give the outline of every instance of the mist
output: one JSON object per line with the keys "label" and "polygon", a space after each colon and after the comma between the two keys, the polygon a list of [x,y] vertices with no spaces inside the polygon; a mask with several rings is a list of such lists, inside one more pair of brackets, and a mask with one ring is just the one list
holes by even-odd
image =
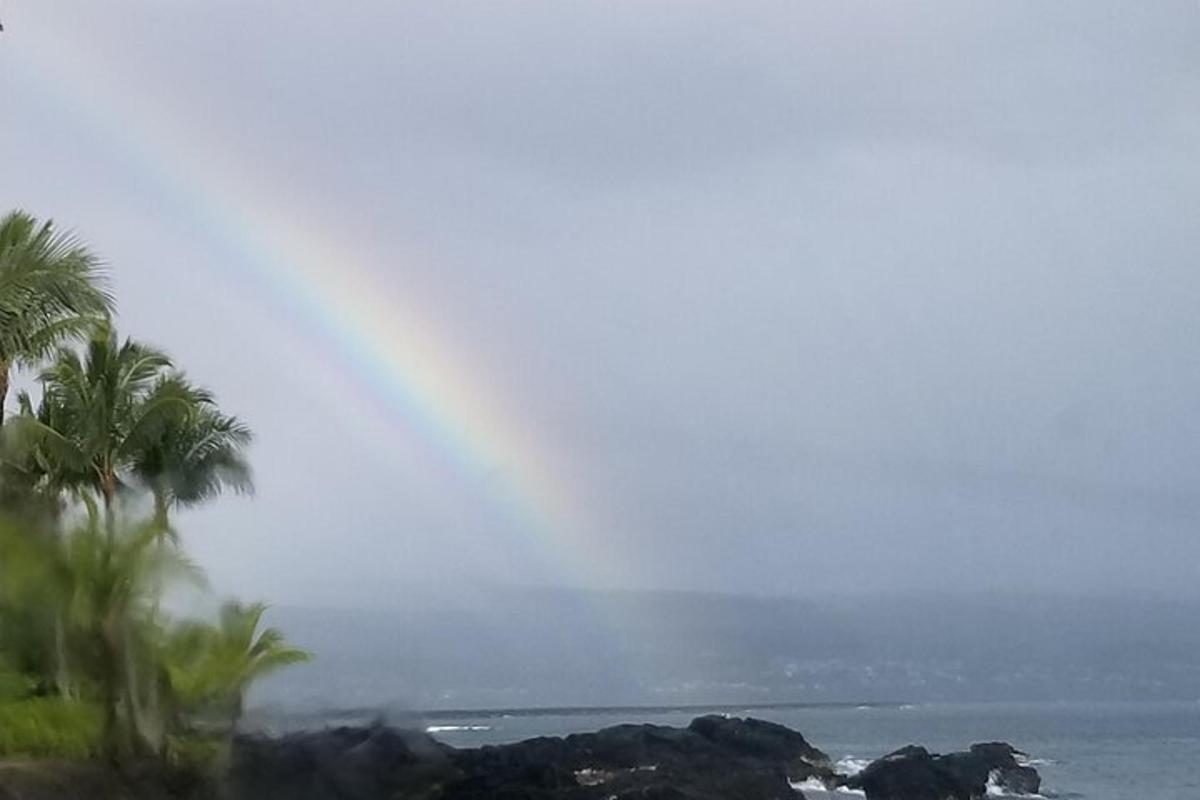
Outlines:
{"label": "mist", "polygon": [[584,592],[510,589],[490,591],[479,601],[451,601],[376,612],[276,608],[272,617],[322,657],[304,670],[281,674],[255,689],[252,707],[276,724],[281,720],[444,710],[636,706],[661,707],[794,704],[1066,702],[1193,702],[1200,693],[1200,637],[1194,624],[1200,603],[1118,597],[921,593],[803,599],[690,592]]}

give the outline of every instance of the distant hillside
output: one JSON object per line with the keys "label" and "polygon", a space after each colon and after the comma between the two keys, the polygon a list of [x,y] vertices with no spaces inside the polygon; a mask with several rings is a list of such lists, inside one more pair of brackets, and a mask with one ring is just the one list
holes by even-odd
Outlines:
{"label": "distant hillside", "polygon": [[274,611],[274,622],[319,655],[312,665],[283,674],[263,687],[255,701],[295,709],[380,707],[455,708],[566,705],[861,701],[1198,699],[1200,694],[1200,606],[1143,599],[910,595],[813,601],[700,593],[635,592],[595,593],[560,590],[504,590],[473,601],[386,612],[282,608]]}

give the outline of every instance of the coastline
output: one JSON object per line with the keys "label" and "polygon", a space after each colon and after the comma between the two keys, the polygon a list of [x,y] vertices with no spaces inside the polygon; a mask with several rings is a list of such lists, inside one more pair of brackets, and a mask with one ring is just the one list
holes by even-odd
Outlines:
{"label": "coastline", "polygon": [[96,763],[33,762],[0,765],[0,795],[17,800],[111,797],[148,800],[387,800],[398,797],[428,800],[645,800],[774,800],[825,791],[862,796],[870,800],[916,800],[981,797],[995,789],[1013,795],[1036,795],[1041,778],[1019,750],[1005,743],[976,744],[962,751],[941,756],[911,744],[867,765],[849,769],[809,742],[800,732],[766,720],[708,714],[694,719],[685,727],[627,723],[563,737],[537,737],[510,744],[465,748],[450,747],[424,732],[381,725],[331,728],[281,736],[241,735],[234,740],[226,773],[212,778],[146,761],[119,769]]}

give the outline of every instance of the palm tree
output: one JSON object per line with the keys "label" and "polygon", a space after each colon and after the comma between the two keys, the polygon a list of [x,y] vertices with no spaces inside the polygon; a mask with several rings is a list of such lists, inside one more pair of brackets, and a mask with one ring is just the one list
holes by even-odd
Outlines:
{"label": "palm tree", "polygon": [[166,527],[169,508],[195,505],[214,498],[227,489],[240,493],[253,493],[252,473],[244,452],[252,440],[251,430],[236,417],[221,413],[208,391],[191,387],[179,378],[179,387],[170,388],[175,392],[182,386],[190,403],[186,414],[173,416],[166,421],[159,437],[138,452],[132,466],[133,475],[152,493],[156,517]]}
{"label": "palm tree", "polygon": [[71,234],[58,232],[51,221],[40,222],[26,212],[14,211],[0,219],[0,422],[3,417],[12,368],[38,364],[63,342],[83,336],[96,321],[108,316],[113,306],[112,296],[104,289],[104,275],[98,259]]}
{"label": "palm tree", "polygon": [[105,321],[96,327],[82,358],[73,350],[61,348],[52,364],[40,375],[44,396],[53,417],[44,422],[22,414],[21,423],[30,427],[43,452],[66,474],[80,480],[80,488],[92,488],[103,498],[107,518],[111,524],[116,496],[145,452],[157,444],[171,425],[186,417],[195,403],[194,390],[173,373],[171,361],[164,353],[127,338],[122,344],[112,326]]}
{"label": "palm tree", "polygon": [[194,622],[181,625],[171,635],[167,648],[167,678],[176,701],[183,710],[194,714],[215,716],[223,726],[225,734],[231,734],[242,717],[245,691],[257,680],[281,668],[310,660],[312,654],[288,644],[280,632],[273,628],[259,629],[266,606],[260,603],[245,605],[230,601],[222,607],[217,626]]}
{"label": "palm tree", "polygon": [[[165,354],[129,339],[121,343],[108,321],[96,325],[83,356],[64,347],[41,376],[44,397],[38,414],[29,413],[30,403],[22,401],[23,413],[12,421],[13,436],[28,443],[47,473],[47,481],[57,488],[71,491],[92,511],[95,507],[92,490],[103,499],[106,548],[96,553],[105,569],[115,569],[124,551],[117,532],[115,499],[141,453],[159,440],[170,422],[186,415],[193,399],[191,389],[171,372],[171,362]],[[139,683],[138,630],[133,618],[126,614],[106,618],[94,663],[111,666],[114,670],[99,677],[101,685],[111,689],[118,679],[125,683],[123,692],[104,696],[109,743],[114,743],[118,700],[126,705],[131,733],[129,744],[157,746],[158,732],[145,724]],[[161,519],[156,517],[148,528],[160,539],[167,534]],[[160,544],[155,556],[163,559],[177,552]],[[157,597],[159,590],[152,587],[147,591]],[[112,667],[119,656],[124,663]],[[117,573],[104,573],[115,579]]]}

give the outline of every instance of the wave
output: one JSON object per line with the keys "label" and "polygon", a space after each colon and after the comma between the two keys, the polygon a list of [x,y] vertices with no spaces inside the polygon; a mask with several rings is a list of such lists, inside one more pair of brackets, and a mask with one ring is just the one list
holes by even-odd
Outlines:
{"label": "wave", "polygon": [[789,784],[792,789],[802,792],[815,793],[821,793],[825,795],[838,795],[860,797],[865,797],[865,793],[861,790],[842,787],[837,787],[832,790],[826,787],[822,781],[815,777],[811,777],[803,781],[798,782],[789,780]]}
{"label": "wave", "polygon": [[430,725],[425,728],[426,733],[454,732],[469,731],[489,731],[493,729],[489,726],[483,725]]}
{"label": "wave", "polygon": [[1027,800],[1047,800],[1046,796],[1039,794],[1021,794],[1008,792],[1003,787],[999,785],[995,770],[989,776],[988,780],[985,787],[986,791],[986,796],[990,797],[1013,798],[1023,798]]}
{"label": "wave", "polygon": [[803,781],[798,782],[789,780],[789,784],[794,790],[801,791],[827,791],[824,783],[815,777],[811,777]]}
{"label": "wave", "polygon": [[857,775],[871,763],[869,759],[860,758],[853,756],[845,756],[837,761],[835,765],[835,770],[840,773],[849,776]]}

